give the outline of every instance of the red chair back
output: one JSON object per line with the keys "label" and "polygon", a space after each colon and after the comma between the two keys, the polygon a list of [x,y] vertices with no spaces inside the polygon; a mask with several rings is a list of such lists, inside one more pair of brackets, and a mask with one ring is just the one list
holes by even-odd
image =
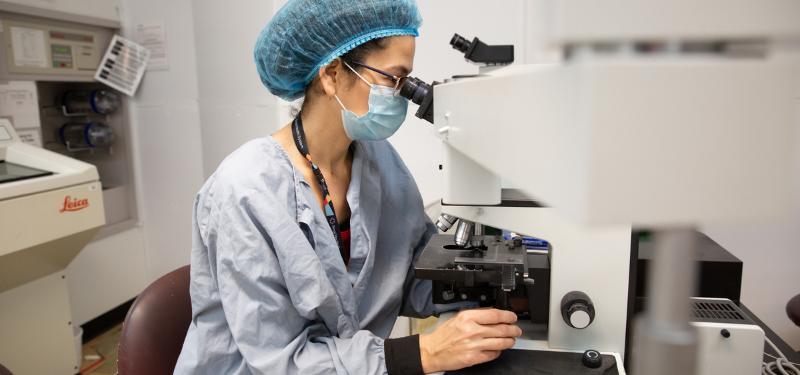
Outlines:
{"label": "red chair back", "polygon": [[792,321],[798,326],[800,326],[800,295],[797,295],[788,302],[786,309],[787,314]]}
{"label": "red chair back", "polygon": [[1,364],[0,365],[0,375],[14,375],[8,369]]}
{"label": "red chair back", "polygon": [[157,280],[145,289],[134,302],[127,314],[122,329],[119,347],[118,375],[172,375],[182,348],[192,315],[189,290],[190,280],[190,269],[188,265],[169,273]]}

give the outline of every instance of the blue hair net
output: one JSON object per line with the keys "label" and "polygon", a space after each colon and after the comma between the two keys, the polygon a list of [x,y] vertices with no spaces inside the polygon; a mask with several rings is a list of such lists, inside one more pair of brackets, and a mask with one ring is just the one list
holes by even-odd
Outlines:
{"label": "blue hair net", "polygon": [[318,74],[320,68],[359,45],[372,39],[396,35],[418,35],[418,29],[423,22],[415,0],[289,0],[276,14],[259,35],[254,50],[256,66],[262,82],[272,94],[291,101],[302,97],[307,84]]}

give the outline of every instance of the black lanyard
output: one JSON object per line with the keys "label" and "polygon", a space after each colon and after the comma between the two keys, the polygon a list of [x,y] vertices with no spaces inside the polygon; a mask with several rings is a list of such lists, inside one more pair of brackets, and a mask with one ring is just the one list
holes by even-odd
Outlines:
{"label": "black lanyard", "polygon": [[347,266],[346,255],[342,239],[340,228],[335,214],[334,207],[330,194],[323,175],[319,168],[313,163],[310,154],[303,129],[300,114],[294,120],[292,125],[293,139],[298,150],[308,161],[321,188],[324,197],[323,201],[326,218],[338,246],[343,260]]}

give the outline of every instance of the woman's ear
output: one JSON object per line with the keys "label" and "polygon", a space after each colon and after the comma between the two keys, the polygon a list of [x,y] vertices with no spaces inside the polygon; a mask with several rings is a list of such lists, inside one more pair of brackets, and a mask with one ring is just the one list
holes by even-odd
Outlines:
{"label": "woman's ear", "polygon": [[337,92],[337,86],[340,82],[342,76],[340,72],[342,65],[340,59],[336,59],[326,66],[320,67],[319,74],[320,82],[327,96],[332,98]]}

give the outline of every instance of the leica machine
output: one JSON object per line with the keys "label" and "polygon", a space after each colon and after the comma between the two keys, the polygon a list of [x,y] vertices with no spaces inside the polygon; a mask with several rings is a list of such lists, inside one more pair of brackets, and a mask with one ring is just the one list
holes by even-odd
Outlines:
{"label": "leica machine", "polygon": [[76,349],[74,345],[72,321],[64,269],[105,224],[105,219],[101,186],[95,166],[60,154],[22,143],[9,120],[0,119],[0,333],[0,363],[9,368],[33,374],[71,374],[76,372]]}

